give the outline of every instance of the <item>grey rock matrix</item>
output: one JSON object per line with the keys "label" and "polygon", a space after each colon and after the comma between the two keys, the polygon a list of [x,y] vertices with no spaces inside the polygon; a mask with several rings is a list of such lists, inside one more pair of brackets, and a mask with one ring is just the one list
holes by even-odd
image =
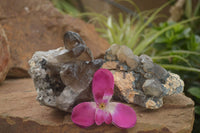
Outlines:
{"label": "grey rock matrix", "polygon": [[162,67],[154,63],[150,57],[146,55],[137,56],[133,54],[132,50],[125,46],[121,46],[114,43],[106,52],[105,57],[105,62],[102,67],[111,70],[114,76],[115,84],[115,99],[119,99],[128,103],[132,103],[137,104],[146,108],[152,109],[156,109],[162,107],[163,103],[163,97],[165,96],[183,92],[184,87],[184,83],[177,74],[169,72]]}

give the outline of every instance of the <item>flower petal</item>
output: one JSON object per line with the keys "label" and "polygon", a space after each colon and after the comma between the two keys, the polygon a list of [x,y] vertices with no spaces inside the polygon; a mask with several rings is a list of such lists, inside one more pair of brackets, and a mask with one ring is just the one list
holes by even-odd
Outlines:
{"label": "flower petal", "polygon": [[95,121],[97,125],[101,125],[104,121],[106,124],[110,124],[112,121],[112,117],[110,113],[105,111],[106,110],[97,109],[95,115]]}
{"label": "flower petal", "polygon": [[114,79],[112,74],[109,70],[105,69],[99,69],[99,70],[95,72],[93,79],[92,86],[92,90],[95,102],[98,103],[102,102],[103,99],[107,99],[108,102],[111,98],[114,92]]}
{"label": "flower petal", "polygon": [[71,118],[74,123],[80,126],[84,127],[88,127],[94,124],[95,120],[95,119],[96,103],[92,102],[85,102],[81,103],[74,107],[72,113]]}
{"label": "flower petal", "polygon": [[113,124],[114,124],[119,127],[122,128],[129,128],[133,127],[136,123],[137,119],[135,111],[130,107],[124,104],[113,102],[111,103],[109,103],[107,110],[110,111],[110,112],[112,116],[112,120]]}
{"label": "flower petal", "polygon": [[105,115],[103,110],[99,109],[97,109],[95,115],[95,121],[97,125],[101,125],[104,121],[104,115]]}
{"label": "flower petal", "polygon": [[112,121],[112,117],[110,113],[108,112],[107,111],[104,117],[104,119],[106,124],[110,124]]}

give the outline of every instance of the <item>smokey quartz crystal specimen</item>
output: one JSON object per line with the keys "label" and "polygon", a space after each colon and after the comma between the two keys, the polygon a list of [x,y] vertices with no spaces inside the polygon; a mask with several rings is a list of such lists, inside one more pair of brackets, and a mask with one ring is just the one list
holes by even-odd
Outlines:
{"label": "smokey quartz crystal specimen", "polygon": [[163,103],[163,97],[165,96],[183,92],[184,83],[177,74],[169,72],[162,67],[154,63],[150,57],[146,55],[137,56],[133,54],[132,50],[125,46],[121,46],[114,43],[106,52],[105,57],[105,62],[102,67],[111,70],[114,76],[115,86],[115,93],[114,95],[115,99],[124,101],[128,103],[132,103],[137,104],[146,108],[152,109],[156,109],[162,107]]}
{"label": "smokey quartz crystal specimen", "polygon": [[73,105],[78,103],[82,101],[87,101],[92,99],[91,87],[90,87],[93,76],[96,70],[97,70],[101,67],[103,63],[103,59],[98,59],[94,60],[91,52],[79,35],[79,34],[69,31],[64,35],[64,46],[53,50],[45,51],[39,51],[34,53],[33,57],[29,61],[30,68],[29,73],[33,79],[38,94],[37,99],[42,105],[44,105],[57,108],[61,110],[70,112]]}

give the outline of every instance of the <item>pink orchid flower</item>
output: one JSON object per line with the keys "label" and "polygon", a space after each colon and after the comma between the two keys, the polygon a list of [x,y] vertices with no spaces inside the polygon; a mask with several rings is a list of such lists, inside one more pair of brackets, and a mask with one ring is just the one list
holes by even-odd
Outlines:
{"label": "pink orchid flower", "polygon": [[73,110],[71,118],[74,123],[82,127],[88,127],[94,124],[95,122],[97,125],[101,125],[104,121],[107,124],[113,123],[115,125],[121,128],[130,128],[134,126],[137,120],[135,111],[130,107],[124,104],[115,102],[110,102],[110,98],[111,99],[114,92],[114,79],[112,74],[109,70],[105,69],[99,69],[99,70],[95,72],[93,79],[92,86],[92,91],[94,98],[95,102],[84,102],[79,104],[73,108]]}

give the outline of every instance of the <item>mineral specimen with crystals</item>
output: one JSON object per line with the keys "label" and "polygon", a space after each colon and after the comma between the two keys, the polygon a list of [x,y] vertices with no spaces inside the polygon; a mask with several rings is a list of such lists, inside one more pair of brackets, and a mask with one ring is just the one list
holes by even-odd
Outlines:
{"label": "mineral specimen with crystals", "polygon": [[105,57],[105,62],[102,67],[111,70],[114,76],[116,90],[115,95],[115,99],[119,99],[127,102],[137,104],[146,108],[153,109],[160,108],[163,104],[163,97],[165,96],[183,92],[184,83],[177,74],[171,73],[166,70],[160,66],[154,63],[150,57],[146,55],[137,56],[132,53],[131,49],[125,46],[121,46],[114,43],[106,52]]}
{"label": "mineral specimen with crystals", "polygon": [[103,59],[98,59],[94,60],[91,52],[79,35],[79,34],[69,31],[64,36],[64,46],[66,47],[61,47],[53,50],[45,51],[37,51],[29,61],[30,68],[29,73],[33,79],[38,94],[37,99],[42,105],[44,105],[57,108],[64,111],[70,111],[74,104],[76,104],[82,101],[86,101],[91,99],[92,97],[90,86],[94,73],[101,67],[103,63]]}

